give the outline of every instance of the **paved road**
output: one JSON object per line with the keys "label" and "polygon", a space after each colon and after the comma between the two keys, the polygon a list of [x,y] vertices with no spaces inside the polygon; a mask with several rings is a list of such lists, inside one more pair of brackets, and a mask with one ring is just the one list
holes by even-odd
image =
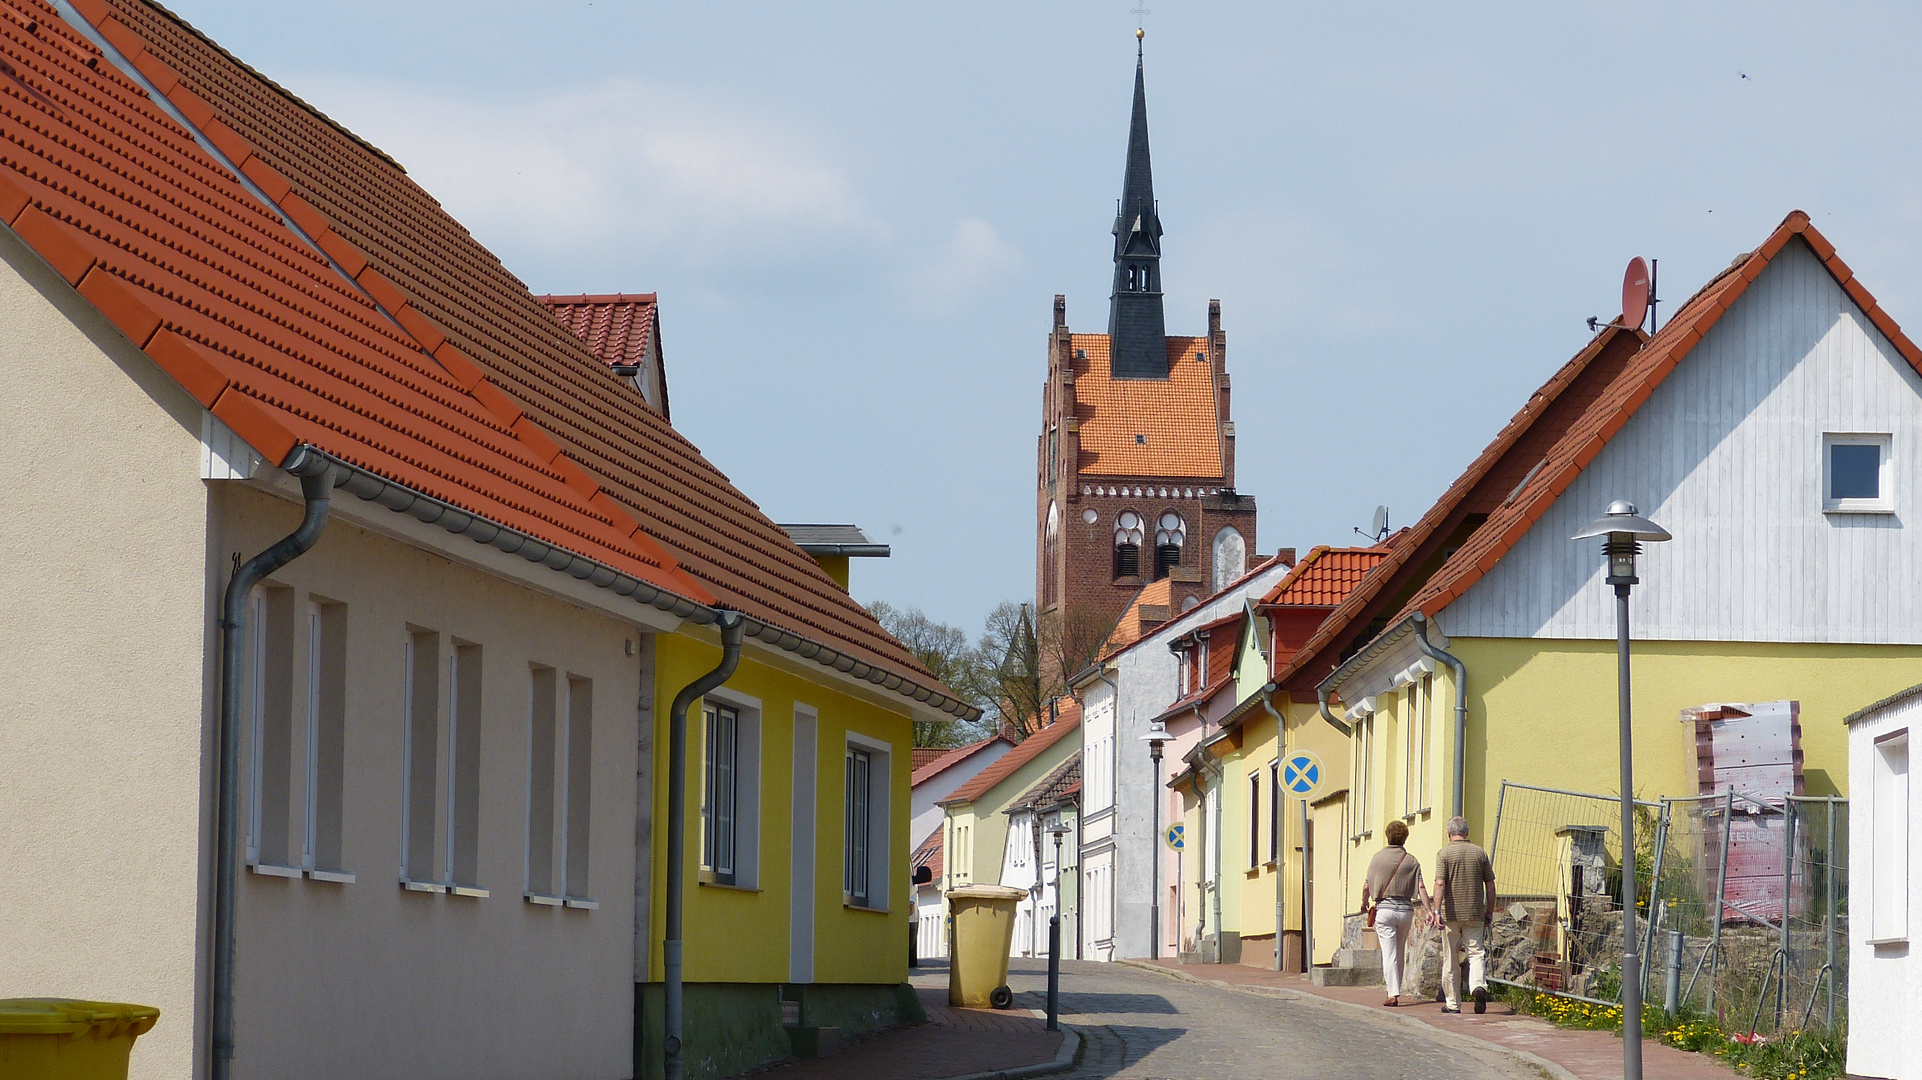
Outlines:
{"label": "paved road", "polygon": [[[1200,985],[1127,966],[1064,961],[1061,987],[1062,1017],[1088,1036],[1080,1065],[1063,1078],[1089,1080],[1123,1077],[1133,1080],[1407,1080],[1543,1080],[1543,1072],[1506,1055],[1480,1047],[1462,1047],[1386,1016],[1378,1021],[1349,1008]],[[1024,1005],[1045,1006],[1046,963],[1014,959],[1009,980]]]}

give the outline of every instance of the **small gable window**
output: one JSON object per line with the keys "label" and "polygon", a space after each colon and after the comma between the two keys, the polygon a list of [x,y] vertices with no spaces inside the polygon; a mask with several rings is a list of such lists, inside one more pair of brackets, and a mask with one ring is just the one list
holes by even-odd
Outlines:
{"label": "small gable window", "polygon": [[1829,433],[1824,435],[1823,508],[1826,512],[1853,513],[1893,513],[1891,435],[1884,433]]}

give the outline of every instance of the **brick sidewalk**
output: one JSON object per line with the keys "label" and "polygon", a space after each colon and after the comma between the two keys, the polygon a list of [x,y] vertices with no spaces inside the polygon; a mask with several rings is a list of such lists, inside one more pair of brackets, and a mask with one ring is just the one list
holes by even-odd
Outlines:
{"label": "brick sidewalk", "polygon": [[[1239,965],[1183,965],[1171,959],[1123,962],[1136,966],[1154,968],[1213,984],[1298,994],[1346,1004],[1533,1055],[1559,1067],[1576,1080],[1621,1080],[1623,1064],[1621,1040],[1612,1033],[1559,1028],[1541,1019],[1519,1016],[1507,1005],[1491,1000],[1486,1015],[1474,1015],[1470,1003],[1459,1016],[1442,1013],[1440,1004],[1429,1000],[1390,1009],[1382,1007],[1382,987],[1316,987],[1302,974],[1289,974]],[[1711,1057],[1643,1040],[1644,1080],[1726,1080],[1741,1075]]]}
{"label": "brick sidewalk", "polygon": [[772,1080],[835,1080],[855,1076],[867,1080],[926,1080],[1018,1068],[1053,1061],[1060,1047],[1064,1033],[1046,1031],[1044,1020],[1021,1008],[1003,1011],[949,1007],[945,975],[936,986],[924,977],[913,980],[928,1017],[928,1024],[890,1030],[844,1047],[839,1053],[825,1058],[776,1066],[761,1074]]}

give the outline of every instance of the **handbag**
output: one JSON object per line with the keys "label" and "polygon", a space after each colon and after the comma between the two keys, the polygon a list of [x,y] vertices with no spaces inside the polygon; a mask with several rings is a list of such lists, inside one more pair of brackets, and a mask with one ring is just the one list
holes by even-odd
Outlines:
{"label": "handbag", "polygon": [[[1376,912],[1380,898],[1377,898],[1375,902],[1370,904],[1366,913],[1366,919],[1365,926],[1372,929],[1376,924]],[[1388,877],[1391,884],[1394,878],[1407,858],[1405,847],[1400,858]]]}

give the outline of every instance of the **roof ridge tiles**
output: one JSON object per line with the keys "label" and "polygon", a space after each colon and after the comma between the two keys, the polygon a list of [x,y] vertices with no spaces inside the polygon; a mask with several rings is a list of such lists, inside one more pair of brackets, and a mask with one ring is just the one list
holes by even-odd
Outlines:
{"label": "roof ridge tiles", "polygon": [[[576,512],[585,493],[587,520],[607,519],[625,548],[651,546],[678,564],[686,584],[774,625],[788,624],[859,663],[925,683],[931,676],[790,542],[682,436],[636,399],[604,393],[591,374],[603,365],[507,269],[392,160],[227,52],[163,7],[140,0],[82,0],[81,11],[109,42],[118,37],[133,54],[125,58],[183,116],[198,123],[253,188],[297,219],[311,209],[316,253],[300,242],[235,178],[213,163],[112,64],[91,69],[74,59],[49,61],[70,74],[71,94],[112,115],[84,122],[120,134],[131,129],[153,175],[118,180],[203,201],[191,209],[171,205],[157,216],[242,214],[214,225],[229,260],[265,244],[286,253],[273,291],[284,302],[320,281],[294,251],[351,272],[356,286],[393,286],[391,320],[381,318],[380,349],[390,335],[428,355],[403,362],[455,395],[470,398],[456,409],[492,431],[522,416],[564,447],[569,464],[540,469],[543,488]],[[223,395],[231,380],[209,355],[156,335],[201,394]],[[330,281],[326,315],[317,324],[357,338],[371,329],[358,307],[368,299]],[[683,500],[708,498],[698,513]]]}

